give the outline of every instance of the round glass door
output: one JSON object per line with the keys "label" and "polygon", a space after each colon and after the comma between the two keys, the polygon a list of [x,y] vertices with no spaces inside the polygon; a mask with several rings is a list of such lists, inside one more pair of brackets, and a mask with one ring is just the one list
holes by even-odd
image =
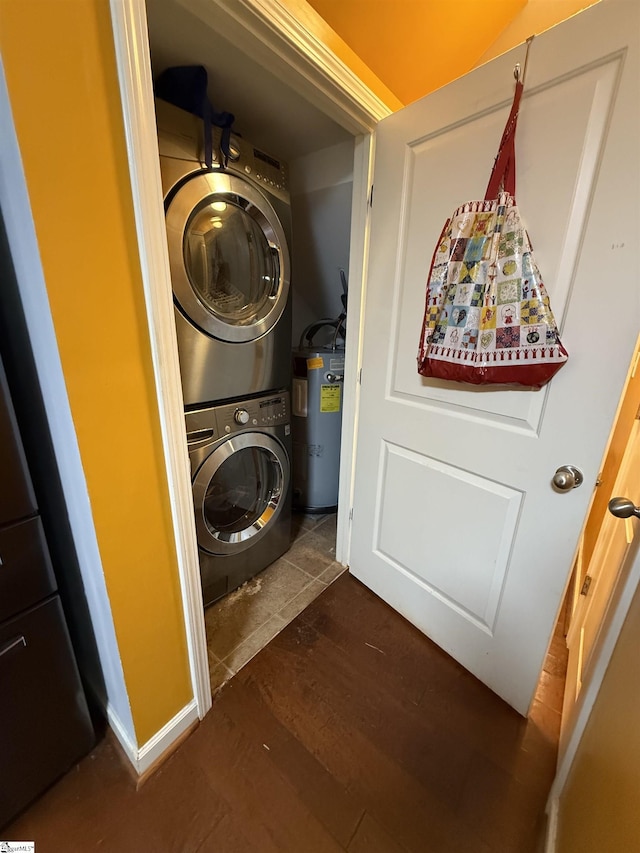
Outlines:
{"label": "round glass door", "polygon": [[264,334],[276,323],[285,307],[289,288],[289,256],[283,229],[272,207],[261,193],[243,180],[221,173],[205,173],[187,182],[170,202],[166,217],[172,283],[176,299],[190,320],[210,334],[225,341],[236,342],[252,340]]}
{"label": "round glass door", "polygon": [[216,448],[199,469],[194,480],[194,495],[198,544],[210,553],[229,554],[243,550],[258,541],[268,530],[281,511],[289,475],[289,464],[283,448],[274,438],[260,434],[244,433],[227,440]]}

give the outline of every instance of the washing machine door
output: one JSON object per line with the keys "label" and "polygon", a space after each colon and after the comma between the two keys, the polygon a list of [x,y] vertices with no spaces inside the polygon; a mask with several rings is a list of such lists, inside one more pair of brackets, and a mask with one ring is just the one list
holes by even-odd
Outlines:
{"label": "washing machine door", "polygon": [[204,172],[187,181],[170,200],[166,213],[166,224],[171,274],[174,296],[185,314],[198,327],[217,339],[229,342],[246,342],[261,337],[275,325],[285,308],[290,285],[290,259],[285,233],[275,211],[259,190],[241,178],[219,172]]}
{"label": "washing machine door", "polygon": [[253,546],[273,528],[284,506],[290,475],[289,461],[283,446],[272,436],[260,433],[241,433],[230,438],[218,445],[204,461],[194,476],[193,488],[198,545],[204,550],[214,554],[234,554]]}

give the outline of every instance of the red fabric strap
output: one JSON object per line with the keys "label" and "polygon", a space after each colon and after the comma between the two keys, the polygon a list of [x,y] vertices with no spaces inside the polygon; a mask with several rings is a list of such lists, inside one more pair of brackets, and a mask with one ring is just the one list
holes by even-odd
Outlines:
{"label": "red fabric strap", "polygon": [[494,200],[501,191],[507,192],[515,198],[515,136],[520,102],[523,90],[522,82],[517,82],[512,107],[502,137],[485,196],[485,200]]}

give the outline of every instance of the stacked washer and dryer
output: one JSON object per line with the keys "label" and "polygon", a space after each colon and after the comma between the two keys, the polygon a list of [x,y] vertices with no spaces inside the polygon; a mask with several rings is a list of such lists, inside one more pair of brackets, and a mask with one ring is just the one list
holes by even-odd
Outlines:
{"label": "stacked washer and dryer", "polygon": [[[204,603],[209,605],[249,579],[283,554],[290,545],[291,503],[291,431],[289,390],[291,375],[290,233],[291,218],[286,165],[232,134],[228,163],[223,167],[216,152],[212,170],[204,166],[202,120],[157,98],[156,107],[166,225],[193,492]],[[220,129],[214,128],[214,153],[220,148]]]}

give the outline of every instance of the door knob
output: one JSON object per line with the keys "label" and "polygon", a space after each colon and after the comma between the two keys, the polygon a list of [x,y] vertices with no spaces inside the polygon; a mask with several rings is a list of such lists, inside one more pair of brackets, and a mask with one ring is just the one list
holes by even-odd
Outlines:
{"label": "door knob", "polygon": [[615,516],[619,518],[628,518],[632,516],[640,518],[640,507],[635,506],[633,502],[630,499],[622,497],[617,497],[610,500],[608,506],[609,511]]}
{"label": "door knob", "polygon": [[556,490],[561,491],[568,491],[578,487],[583,483],[583,474],[579,469],[571,465],[565,465],[558,468],[554,474],[552,482]]}

